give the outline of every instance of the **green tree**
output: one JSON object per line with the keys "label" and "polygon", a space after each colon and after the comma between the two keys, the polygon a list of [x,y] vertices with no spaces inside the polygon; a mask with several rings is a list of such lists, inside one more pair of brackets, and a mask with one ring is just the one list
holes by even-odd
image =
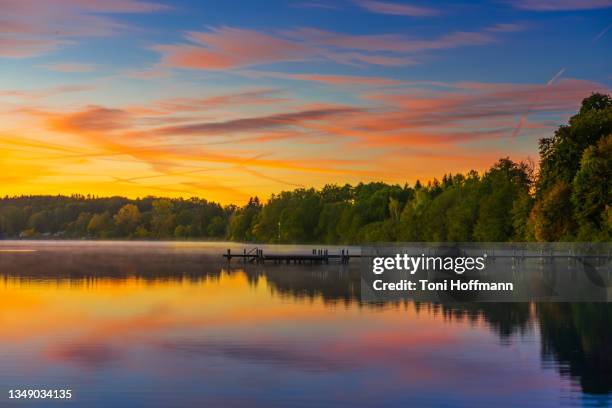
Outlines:
{"label": "green tree", "polygon": [[341,199],[341,201],[335,200],[323,204],[319,217],[316,235],[321,243],[331,244],[344,243],[342,238],[343,234],[339,230],[339,222],[344,212],[349,213],[351,205],[349,202]]}
{"label": "green tree", "polygon": [[226,232],[226,222],[221,216],[217,216],[212,218],[207,228],[207,234],[211,237],[220,238],[224,236]]}
{"label": "green tree", "polygon": [[122,236],[128,237],[132,236],[138,225],[141,219],[141,214],[137,206],[133,204],[127,204],[120,208],[120,209],[114,217],[114,221],[119,235]]}
{"label": "green tree", "polygon": [[552,138],[545,138],[540,140],[540,176],[537,186],[538,197],[558,182],[572,183],[574,177],[579,169],[583,152],[590,146],[596,145],[600,139],[612,134],[612,97],[596,93],[583,100],[579,113],[570,118],[568,125],[562,126],[557,130]]}
{"label": "green tree", "polygon": [[110,238],[114,236],[114,223],[111,216],[108,211],[101,214],[97,214],[93,215],[87,227],[87,230],[90,235],[100,238]]}
{"label": "green tree", "polygon": [[243,208],[237,211],[230,217],[229,228],[229,239],[236,241],[251,241],[255,239],[253,229],[257,223],[259,214],[261,211],[261,205],[258,198],[254,197],[255,198],[250,198],[248,204]]}
{"label": "green tree", "polygon": [[[594,94],[583,100],[579,113],[570,118],[568,125],[560,127],[552,138],[548,138],[540,140],[540,176],[537,184],[535,204],[530,219],[534,220],[534,228],[536,239],[543,240],[577,239],[582,240],[605,239],[606,231],[604,211],[610,202],[609,194],[610,154],[607,140],[612,133],[612,99],[607,95]],[[544,213],[543,208],[555,205],[550,202],[552,196],[559,199],[558,207],[566,211],[563,215],[554,212],[562,218],[555,220]],[[563,235],[554,235],[555,231]]]}
{"label": "green tree", "polygon": [[301,188],[272,195],[264,205],[255,196],[243,207],[232,205],[224,207],[201,198],[177,199],[150,197],[134,200],[121,197],[70,196],[22,196],[0,198],[0,237],[15,237],[25,233],[35,236],[40,232],[60,236],[65,232],[70,236],[160,238],[226,237],[235,241],[349,243],[381,241],[429,241],[588,240],[609,240],[612,227],[612,205],[610,195],[612,148],[612,100],[608,95],[594,94],[583,100],[580,111],[550,137],[540,140],[540,170],[537,180],[533,175],[532,166],[505,158],[500,160],[481,176],[475,170],[465,174],[444,174],[440,181],[433,179],[424,185],[418,180],[413,188],[377,182],[325,186],[319,190]]}
{"label": "green tree", "polygon": [[555,241],[570,240],[572,232],[574,228],[574,221],[572,216],[571,193],[571,187],[566,183],[561,181],[556,184],[546,191],[541,199],[536,202],[530,216],[530,221],[533,225],[535,238],[539,241]]}
{"label": "green tree", "polygon": [[513,215],[512,211],[514,203],[520,196],[527,193],[531,186],[531,172],[527,163],[516,163],[507,158],[499,160],[484,176],[482,181],[483,195],[480,204],[478,219],[474,228],[474,237],[477,241],[486,242],[502,242],[510,240],[515,236]]}
{"label": "green tree", "polygon": [[174,236],[176,225],[176,217],[173,213],[174,207],[172,201],[168,199],[158,199],[152,202],[151,234],[156,237],[161,238],[168,238]]}
{"label": "green tree", "polygon": [[448,231],[447,240],[455,242],[468,242],[473,240],[473,229],[478,216],[481,189],[480,188],[480,179],[477,172],[470,172],[466,178],[460,175],[455,176],[452,188],[457,196],[454,200],[454,206],[448,209],[446,215],[448,219]]}
{"label": "green tree", "polygon": [[422,187],[418,188],[415,187],[415,195],[413,199],[406,204],[400,216],[399,235],[399,240],[406,242],[417,242],[425,239],[424,225],[421,221],[422,216],[426,209],[430,204],[432,200],[428,191]]}
{"label": "green tree", "polygon": [[186,238],[191,236],[191,231],[189,226],[181,225],[177,225],[174,231],[174,236],[178,238]]}
{"label": "green tree", "polygon": [[0,232],[5,235],[12,237],[18,236],[21,231],[26,227],[27,221],[27,217],[24,211],[20,208],[14,205],[6,205],[0,209]]}
{"label": "green tree", "polygon": [[68,232],[70,236],[75,237],[85,237],[88,233],[88,226],[91,220],[92,216],[89,212],[83,212],[78,215],[77,219],[72,222],[68,225]]}
{"label": "green tree", "polygon": [[33,230],[40,233],[52,232],[53,228],[52,227],[52,221],[51,212],[44,210],[32,214],[28,220],[28,227]]}
{"label": "green tree", "polygon": [[396,198],[390,197],[388,206],[389,210],[390,217],[393,222],[399,222],[400,217],[401,213],[401,205],[398,199]]}
{"label": "green tree", "polygon": [[612,204],[612,134],[600,140],[596,146],[591,146],[585,150],[581,162],[580,168],[573,181],[573,190],[571,199],[578,224],[580,229],[579,238],[583,240],[598,239],[598,231],[602,231],[604,219],[603,215],[607,207]]}
{"label": "green tree", "polygon": [[514,229],[514,234],[513,241],[535,241],[535,232],[532,224],[529,219],[532,210],[534,205],[534,198],[527,192],[520,192],[519,194],[513,203],[511,212],[513,229]]}
{"label": "green tree", "polygon": [[149,231],[143,226],[141,225],[137,227],[134,233],[134,237],[136,238],[143,239],[150,238],[150,234]]}

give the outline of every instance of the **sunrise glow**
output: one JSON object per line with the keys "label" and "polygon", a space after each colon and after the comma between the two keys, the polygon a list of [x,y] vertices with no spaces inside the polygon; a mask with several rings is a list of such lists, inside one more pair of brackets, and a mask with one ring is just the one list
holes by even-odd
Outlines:
{"label": "sunrise glow", "polygon": [[295,188],[378,180],[404,184],[452,173],[486,169],[500,157],[510,156],[514,161],[537,157],[537,139],[549,135],[579,107],[580,101],[594,91],[611,92],[609,18],[594,6],[577,13],[571,3],[525,0],[499,7],[438,3],[430,7],[373,1],[303,2],[246,2],[239,8],[215,4],[214,12],[204,3],[125,0],[77,2],[70,0],[52,2],[11,0],[2,2],[2,17],[11,22],[0,27],[0,181],[4,195],[37,194],[75,194],[188,197],[196,196],[227,203],[244,204],[252,194],[266,198],[272,193]]}

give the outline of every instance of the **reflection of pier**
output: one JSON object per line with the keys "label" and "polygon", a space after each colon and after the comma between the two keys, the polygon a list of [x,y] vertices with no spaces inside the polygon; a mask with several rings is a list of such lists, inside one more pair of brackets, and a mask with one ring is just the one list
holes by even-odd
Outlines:
{"label": "reflection of pier", "polygon": [[300,253],[278,253],[274,254],[264,253],[264,250],[259,248],[252,248],[250,251],[245,248],[242,253],[231,252],[231,249],[227,249],[227,252],[222,255],[229,261],[233,258],[240,258],[243,262],[256,263],[264,263],[268,261],[276,264],[280,264],[284,263],[289,264],[328,264],[332,262],[343,264],[348,264],[351,258],[361,257],[356,254],[350,254],[348,249],[342,249],[338,254],[330,254],[328,249],[312,249],[312,253],[308,254]]}

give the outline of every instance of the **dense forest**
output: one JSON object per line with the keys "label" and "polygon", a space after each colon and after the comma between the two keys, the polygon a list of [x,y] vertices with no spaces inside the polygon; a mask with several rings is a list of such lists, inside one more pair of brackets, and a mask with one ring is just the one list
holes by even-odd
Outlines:
{"label": "dense forest", "polygon": [[245,207],[225,206],[199,198],[177,199],[149,197],[133,200],[121,197],[102,198],[89,196],[21,196],[0,198],[0,238],[174,239],[224,239],[276,243],[316,243],[333,244],[403,241],[609,241],[612,233],[612,98],[608,95],[594,94],[584,100],[579,111],[551,137],[539,140],[539,169],[527,162],[517,163],[503,157],[484,173],[450,174],[423,184],[417,181],[414,186],[391,185],[380,182],[345,186],[328,185],[320,189],[299,189],[273,194],[265,204],[254,196]]}

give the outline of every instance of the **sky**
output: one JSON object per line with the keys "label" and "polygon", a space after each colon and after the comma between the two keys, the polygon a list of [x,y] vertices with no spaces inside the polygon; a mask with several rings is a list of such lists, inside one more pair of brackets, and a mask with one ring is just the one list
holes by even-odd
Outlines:
{"label": "sky", "polygon": [[0,0],[0,191],[1,195],[44,194],[199,197],[224,203],[244,204],[252,195],[267,198],[272,193],[304,187],[375,181],[404,184],[471,170],[484,171],[501,157],[537,162],[537,139],[549,136],[577,110],[581,100],[593,92],[612,92],[612,0],[530,0],[478,2],[346,0],[182,1],[96,0]]}

